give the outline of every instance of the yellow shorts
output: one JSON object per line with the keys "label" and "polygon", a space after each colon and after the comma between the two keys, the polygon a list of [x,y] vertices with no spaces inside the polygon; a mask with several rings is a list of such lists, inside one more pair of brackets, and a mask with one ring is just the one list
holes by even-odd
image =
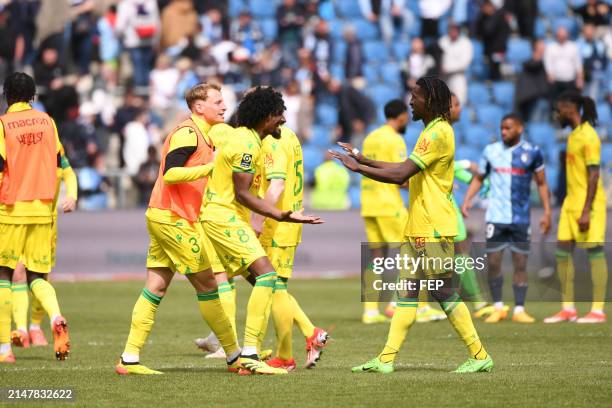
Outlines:
{"label": "yellow shorts", "polygon": [[588,231],[581,233],[577,222],[582,212],[569,211],[562,208],[558,228],[558,241],[573,241],[579,244],[583,243],[585,247],[593,247],[603,245],[605,241],[606,215],[606,208],[591,210],[590,219],[590,227]]}
{"label": "yellow shorts", "polygon": [[57,238],[57,216],[54,216],[53,219],[51,235],[51,268],[54,268],[56,263]]}
{"label": "yellow shorts", "polygon": [[444,278],[452,276],[454,261],[454,237],[445,237],[437,238],[429,237],[425,238],[411,237],[406,237],[400,249],[400,255],[403,263],[406,258],[407,268],[400,269],[400,277],[404,279],[417,279]]}
{"label": "yellow shorts", "polygon": [[[217,274],[218,273],[224,273],[225,269],[218,256],[210,240],[204,232],[202,235],[202,240],[205,251],[210,262],[213,273]],[[201,223],[202,233],[204,230]]]}
{"label": "yellow shorts", "polygon": [[364,217],[365,228],[367,240],[370,248],[378,248],[382,246],[376,243],[402,243],[404,236],[404,232],[407,220],[407,213],[400,213],[396,216],[374,217]]}
{"label": "yellow shorts", "polygon": [[280,247],[275,247],[270,246],[266,247],[263,247],[268,257],[278,276],[289,279],[292,275],[296,246]]}
{"label": "yellow shorts", "polygon": [[174,224],[165,224],[152,221],[147,218],[147,228],[150,238],[150,243],[147,256],[146,268],[168,268],[181,274],[187,274],[200,272],[210,268],[210,263],[205,251],[202,239],[203,234],[200,223],[191,224],[186,221],[181,221]]}
{"label": "yellow shorts", "polygon": [[8,268],[15,269],[16,265],[21,261],[29,271],[40,273],[49,273],[52,268],[52,224],[0,224],[0,265]]}
{"label": "yellow shorts", "polygon": [[262,257],[267,256],[250,225],[237,216],[235,222],[228,222],[203,221],[201,225],[203,226],[204,232],[210,241],[225,270],[230,278],[240,274],[243,274],[254,261]]}

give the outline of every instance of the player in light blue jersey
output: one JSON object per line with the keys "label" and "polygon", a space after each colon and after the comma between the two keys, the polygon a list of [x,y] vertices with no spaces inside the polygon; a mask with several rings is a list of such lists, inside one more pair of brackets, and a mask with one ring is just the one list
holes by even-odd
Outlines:
{"label": "player in light blue jersey", "polygon": [[535,179],[544,210],[544,214],[540,221],[540,227],[543,234],[547,234],[551,224],[551,213],[548,188],[545,176],[543,156],[539,148],[521,139],[524,128],[522,120],[517,114],[508,114],[502,119],[501,126],[502,141],[487,145],[480,160],[478,171],[470,185],[462,207],[463,214],[467,217],[471,206],[471,200],[480,189],[485,178],[489,178],[490,184],[489,203],[486,214],[486,229],[489,285],[496,310],[486,318],[485,322],[496,323],[507,317],[507,310],[504,306],[502,299],[503,275],[500,270],[504,249],[509,248],[512,253],[514,268],[513,285],[515,304],[512,320],[521,323],[531,323],[535,321],[525,310],[524,306],[527,289],[526,265],[530,241],[530,196],[531,180]]}

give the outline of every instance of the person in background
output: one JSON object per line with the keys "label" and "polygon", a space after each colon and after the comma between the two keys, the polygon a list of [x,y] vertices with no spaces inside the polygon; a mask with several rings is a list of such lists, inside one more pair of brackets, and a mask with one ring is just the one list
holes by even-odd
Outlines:
{"label": "person in background", "polygon": [[330,153],[326,152],[323,163],[316,168],[314,174],[315,183],[311,198],[311,208],[314,210],[324,210],[339,211],[348,209],[350,206],[350,201],[348,193],[350,182],[350,176],[347,170],[341,165],[334,161]]}
{"label": "person in background", "polygon": [[527,61],[523,63],[523,69],[517,78],[514,101],[518,112],[524,121],[543,121],[547,120],[550,112],[548,101],[550,86],[548,83],[543,59],[546,46],[544,40],[538,39],[533,44],[532,57]]}
{"label": "person in background", "polygon": [[588,23],[583,26],[582,34],[578,40],[577,44],[582,60],[584,74],[585,90],[588,95],[594,100],[598,100],[602,90],[605,90],[606,78],[606,71],[608,60],[606,53],[606,47],[603,41],[596,37],[596,28],[594,24]]}
{"label": "person in background", "polygon": [[466,72],[472,62],[473,54],[473,47],[470,39],[465,36],[461,35],[459,27],[455,24],[451,24],[448,29],[448,34],[440,39],[438,44],[442,52],[442,59],[441,68],[442,74],[452,93],[456,95],[461,105],[467,103],[467,85]]}
{"label": "person in background", "polygon": [[501,9],[497,9],[491,0],[485,0],[481,7],[481,12],[476,24],[476,33],[479,38],[484,44],[484,51],[489,69],[489,79],[493,80],[497,80],[501,79],[500,66],[504,59],[507,44],[511,31],[505,11]]}
{"label": "person in background", "polygon": [[556,41],[552,42],[546,46],[544,57],[544,65],[547,75],[548,81],[552,86],[551,98],[555,101],[559,95],[568,90],[582,89],[584,85],[584,75],[581,56],[576,43],[569,39],[569,33],[565,27],[559,27],[556,32]]}
{"label": "person in background", "polygon": [[147,150],[147,159],[140,167],[137,174],[134,178],[134,182],[139,190],[139,206],[146,207],[150,199],[151,193],[159,172],[160,161],[156,147],[151,145]]}

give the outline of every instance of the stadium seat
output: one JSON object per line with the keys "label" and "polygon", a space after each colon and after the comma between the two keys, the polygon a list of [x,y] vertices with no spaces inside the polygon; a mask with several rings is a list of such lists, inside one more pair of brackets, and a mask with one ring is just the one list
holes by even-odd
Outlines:
{"label": "stadium seat", "polygon": [[473,108],[469,106],[463,106],[462,109],[461,115],[459,121],[460,124],[463,130],[467,129],[470,126],[474,123],[475,113]]}
{"label": "stadium seat", "polygon": [[337,109],[334,105],[322,103],[316,106],[315,111],[315,123],[326,126],[333,126],[337,124],[338,116]]}
{"label": "stadium seat", "polygon": [[587,4],[587,0],[569,0],[568,2],[571,8],[577,8],[583,6]]}
{"label": "stadium seat", "polygon": [[357,1],[351,0],[335,0],[336,8],[339,15],[348,19],[359,17],[363,17],[359,6]]}
{"label": "stadium seat", "polygon": [[424,128],[421,122],[412,122],[406,129],[404,137],[408,151],[410,152],[415,146],[419,136],[423,129]]}
{"label": "stadium seat", "polygon": [[457,122],[452,125],[455,138],[455,145],[462,143],[463,139],[463,127],[461,123]]}
{"label": "stadium seat", "polygon": [[270,44],[276,41],[278,32],[278,27],[276,19],[270,18],[266,18],[268,19],[263,19],[259,21],[265,43]]}
{"label": "stadium seat", "polygon": [[493,142],[494,138],[494,133],[490,130],[483,126],[475,124],[467,128],[464,133],[466,144],[476,149],[482,149],[487,145]]}
{"label": "stadium seat", "polygon": [[501,120],[504,114],[503,109],[498,106],[494,105],[483,105],[476,108],[478,123],[482,124],[490,129],[494,129],[496,130],[499,128]]}
{"label": "stadium seat", "polygon": [[494,98],[495,102],[501,106],[506,110],[509,111],[513,109],[514,103],[515,87],[514,83],[507,81],[503,81],[501,82],[494,82],[492,88]]}
{"label": "stadium seat", "polygon": [[385,43],[381,41],[368,41],[363,44],[363,52],[366,62],[384,63],[389,60],[389,52],[387,47]]}
{"label": "stadium seat", "polygon": [[410,53],[411,45],[409,41],[395,41],[392,46],[393,50],[393,54],[396,60],[399,61],[403,61],[407,59]]}
{"label": "stadium seat", "polygon": [[344,63],[346,59],[347,46],[346,42],[340,39],[341,40],[337,40],[333,41],[332,46],[332,60],[337,63]]}
{"label": "stadium seat", "polygon": [[393,62],[389,62],[384,64],[380,67],[380,76],[383,82],[387,83],[387,84],[395,86],[399,86],[401,79],[400,68],[398,64]]}
{"label": "stadium seat", "polygon": [[352,23],[355,29],[356,34],[358,38],[362,41],[375,40],[379,38],[379,33],[377,25],[374,24],[364,19],[355,19]]}
{"label": "stadium seat", "polygon": [[546,16],[563,16],[567,15],[568,9],[566,0],[539,0],[538,2],[539,14]]}
{"label": "stadium seat", "polygon": [[383,106],[389,101],[396,98],[400,97],[400,90],[398,86],[393,87],[385,84],[378,84],[371,86],[367,89],[367,93],[373,101],[375,105],[379,106]]}
{"label": "stadium seat", "polygon": [[546,178],[549,188],[550,192],[554,192],[557,190],[559,181],[559,171],[558,166],[546,166],[545,171]]}
{"label": "stadium seat", "polygon": [[571,37],[574,38],[578,35],[578,24],[576,19],[572,17],[560,17],[552,20],[552,29],[554,34],[559,27],[565,27]]}
{"label": "stadium seat", "polygon": [[491,102],[491,97],[488,89],[483,83],[474,82],[468,86],[468,102],[473,105],[477,106],[478,105],[487,104]]}
{"label": "stadium seat", "polygon": [[555,144],[556,140],[555,131],[553,127],[548,123],[544,122],[540,123],[536,122],[534,123],[529,123],[527,126],[527,140],[536,145],[540,147],[543,151],[550,144]]}
{"label": "stadium seat", "polygon": [[342,19],[341,21],[340,19],[335,19],[328,22],[328,26],[330,30],[330,34],[333,40],[338,40],[343,38],[343,29],[344,31]]}
{"label": "stadium seat", "polygon": [[481,155],[481,151],[479,149],[472,146],[461,145],[455,148],[455,160],[469,160],[473,162],[478,162]]}
{"label": "stadium seat", "polygon": [[610,109],[610,105],[604,102],[605,103],[601,103],[597,104],[597,110],[598,120],[599,124],[604,125],[608,125],[612,124],[612,119]]}
{"label": "stadium seat", "polygon": [[513,65],[515,72],[518,72],[522,70],[522,64],[531,58],[532,50],[531,45],[528,40],[523,39],[519,38],[511,38],[508,40],[507,47],[506,58],[507,62]]}
{"label": "stadium seat", "polygon": [[333,131],[333,126],[326,126],[318,124],[312,127],[312,133],[310,141],[309,139],[309,144],[316,147],[322,148],[326,148],[331,145],[331,139]]}
{"label": "stadium seat", "polygon": [[368,83],[369,84],[374,84],[378,82],[379,82],[379,67],[377,64],[371,63],[365,63],[362,68],[362,72],[364,77]]}
{"label": "stadium seat", "polygon": [[320,2],[319,5],[318,9],[318,13],[322,19],[329,21],[333,21],[336,17],[335,13],[334,6],[331,2]]}
{"label": "stadium seat", "polygon": [[246,8],[246,6],[243,0],[229,0],[228,9],[228,13],[230,17],[234,18],[238,16],[240,12]]}
{"label": "stadium seat", "polygon": [[304,169],[307,176],[307,182],[312,180],[312,177],[315,169],[323,162],[324,158],[324,150],[320,148],[310,145],[304,145],[302,149],[303,151]]}
{"label": "stadium seat", "polygon": [[612,143],[604,143],[606,144],[602,144],[601,151],[601,157],[602,163],[604,166],[608,166],[612,164]]}
{"label": "stadium seat", "polygon": [[542,39],[546,37],[548,28],[549,26],[548,21],[541,17],[537,17],[536,20],[534,29],[534,33],[536,37]]}
{"label": "stadium seat", "polygon": [[344,64],[340,63],[335,63],[330,66],[330,72],[332,77],[340,80],[343,81],[345,80],[345,71]]}
{"label": "stadium seat", "polygon": [[276,14],[276,5],[271,5],[269,0],[249,0],[248,3],[249,7],[248,8],[252,15],[256,18],[274,18]]}

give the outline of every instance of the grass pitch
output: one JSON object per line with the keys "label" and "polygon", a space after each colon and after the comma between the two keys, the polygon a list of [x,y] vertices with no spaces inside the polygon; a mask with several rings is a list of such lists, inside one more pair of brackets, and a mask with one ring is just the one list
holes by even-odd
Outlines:
{"label": "grass pitch", "polygon": [[[113,370],[128,333],[131,310],[142,286],[142,282],[56,284],[61,305],[70,325],[73,348],[70,359],[64,362],[54,361],[52,348],[16,349],[17,364],[0,366],[0,388],[74,388],[76,400],[71,406],[256,406],[275,407],[280,406],[355,407],[359,406],[462,407],[590,407],[609,406],[612,396],[612,325],[543,324],[521,325],[505,322],[491,326],[477,321],[478,332],[495,362],[495,369],[489,374],[460,375],[448,373],[467,358],[465,349],[447,322],[414,324],[398,359],[395,373],[390,375],[352,374],[350,368],[375,356],[384,345],[388,324],[364,326],[360,323],[359,282],[355,280],[310,280],[290,282],[289,288],[316,325],[330,328],[333,338],[316,369],[306,370],[300,367],[304,360],[304,341],[298,330],[294,330],[294,352],[299,365],[297,371],[280,377],[258,376],[241,377],[227,373],[223,360],[205,360],[193,342],[194,338],[207,334],[209,330],[202,321],[195,302],[195,294],[186,281],[176,281],[163,301],[151,336],[141,356],[143,364],[165,372],[164,376],[120,377]],[[539,320],[557,310],[558,304],[533,303],[527,308]],[[249,287],[241,282],[239,286],[239,321],[243,321]],[[271,331],[265,346],[273,346]],[[589,306],[583,305],[580,312],[585,312]],[[0,400],[0,405],[14,406]]]}

